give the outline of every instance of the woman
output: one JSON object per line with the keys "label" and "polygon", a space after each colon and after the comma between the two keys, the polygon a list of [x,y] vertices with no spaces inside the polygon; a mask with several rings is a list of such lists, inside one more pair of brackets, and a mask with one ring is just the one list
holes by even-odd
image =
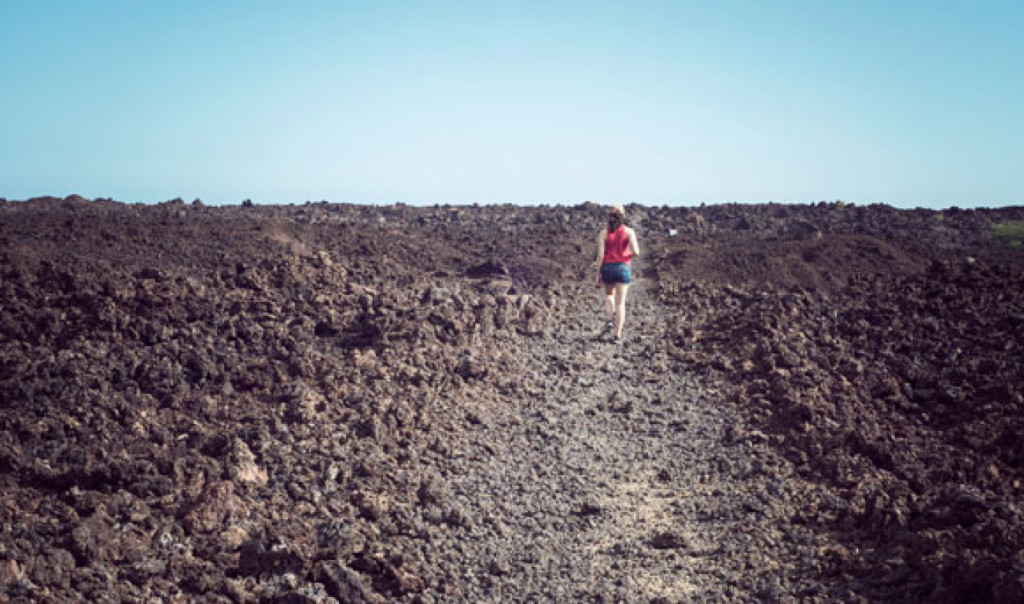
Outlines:
{"label": "woman", "polygon": [[622,205],[613,205],[609,212],[607,228],[602,230],[598,236],[597,257],[597,288],[604,286],[605,292],[604,311],[613,327],[616,341],[620,340],[625,318],[625,305],[627,292],[632,279],[630,262],[632,258],[640,254],[635,230],[625,224],[625,211]]}

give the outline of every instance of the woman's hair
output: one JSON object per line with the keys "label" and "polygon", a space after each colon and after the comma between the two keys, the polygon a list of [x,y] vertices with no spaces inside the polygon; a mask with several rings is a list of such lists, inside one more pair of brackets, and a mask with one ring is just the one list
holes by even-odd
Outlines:
{"label": "woman's hair", "polygon": [[615,204],[609,209],[608,218],[608,224],[609,228],[614,230],[620,225],[625,224],[625,212],[624,207],[620,204]]}

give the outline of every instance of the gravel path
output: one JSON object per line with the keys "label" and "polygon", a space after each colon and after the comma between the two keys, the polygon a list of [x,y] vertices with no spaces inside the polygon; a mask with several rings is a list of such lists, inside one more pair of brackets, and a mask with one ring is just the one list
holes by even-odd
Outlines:
{"label": "gravel path", "polygon": [[665,337],[667,312],[649,292],[650,285],[641,282],[632,288],[625,341],[618,345],[602,329],[598,295],[582,287],[567,295],[568,317],[546,337],[536,338],[520,350],[524,361],[521,389],[534,396],[490,404],[490,417],[452,446],[446,478],[454,496],[470,518],[477,519],[456,563],[472,591],[463,595],[470,601],[660,601],[721,600],[771,595],[770,583],[756,578],[765,568],[743,572],[761,559],[744,544],[744,535],[766,534],[742,496],[752,485],[742,484],[744,448],[725,442],[726,426],[735,422],[710,380],[671,368],[658,352],[659,339]]}

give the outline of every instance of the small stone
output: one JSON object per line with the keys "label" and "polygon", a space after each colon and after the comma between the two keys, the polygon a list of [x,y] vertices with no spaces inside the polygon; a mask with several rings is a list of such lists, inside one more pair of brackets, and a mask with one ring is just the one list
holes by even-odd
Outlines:
{"label": "small stone", "polygon": [[420,486],[418,493],[421,503],[438,505],[444,503],[448,500],[449,496],[447,485],[439,475],[433,474],[425,481]]}
{"label": "small stone", "polygon": [[249,533],[244,529],[237,525],[232,525],[220,534],[221,541],[231,550],[236,550],[250,538]]}
{"label": "small stone", "polygon": [[234,492],[234,483],[227,481],[220,481],[209,486],[200,496],[198,501],[186,515],[184,519],[185,526],[192,532],[204,533],[213,532],[219,528],[226,522],[232,519],[243,519],[248,517],[249,509],[245,504]]}
{"label": "small stone", "polygon": [[605,510],[598,502],[591,500],[585,500],[576,511],[575,514],[579,516],[591,516],[599,514]]}
{"label": "small stone", "polygon": [[491,560],[487,570],[493,575],[499,576],[509,574],[510,570],[510,564],[506,558],[499,556]]}
{"label": "small stone", "polygon": [[669,549],[684,549],[688,547],[688,540],[682,535],[676,532],[670,530],[658,533],[652,537],[649,543],[653,548],[662,550]]}

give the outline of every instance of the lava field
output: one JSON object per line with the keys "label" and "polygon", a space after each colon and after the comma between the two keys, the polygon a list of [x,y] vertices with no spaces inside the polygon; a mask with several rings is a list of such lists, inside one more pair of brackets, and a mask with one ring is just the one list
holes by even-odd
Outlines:
{"label": "lava field", "polygon": [[1024,602],[1024,252],[997,244],[994,225],[1024,220],[1024,208],[917,210],[835,203],[626,208],[640,241],[623,342],[608,337],[594,280],[595,238],[606,214],[602,206],[368,206],[326,203],[208,207],[197,201],[141,205],[73,197],[0,202],[0,600],[12,602],[343,602]]}

